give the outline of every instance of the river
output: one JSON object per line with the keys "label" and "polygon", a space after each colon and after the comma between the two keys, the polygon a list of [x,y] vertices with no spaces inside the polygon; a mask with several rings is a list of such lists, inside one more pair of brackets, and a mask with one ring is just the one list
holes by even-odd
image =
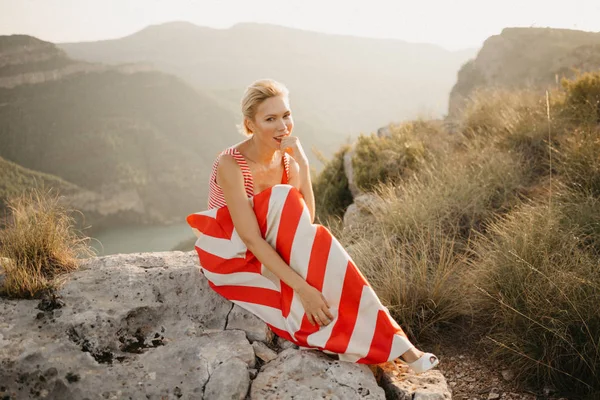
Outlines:
{"label": "river", "polygon": [[98,240],[91,240],[90,244],[97,250],[99,256],[122,253],[169,251],[179,244],[183,241],[191,239],[195,236],[188,224],[184,222],[179,224],[169,225],[129,226],[110,229],[96,233],[93,237]]}

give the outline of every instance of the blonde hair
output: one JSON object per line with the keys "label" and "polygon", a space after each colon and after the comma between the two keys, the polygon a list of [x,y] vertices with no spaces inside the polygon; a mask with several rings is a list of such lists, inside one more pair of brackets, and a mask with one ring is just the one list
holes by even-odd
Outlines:
{"label": "blonde hair", "polygon": [[241,106],[243,118],[241,124],[237,126],[239,131],[246,136],[252,135],[252,132],[248,131],[245,121],[247,119],[254,120],[258,108],[261,103],[267,99],[272,97],[281,96],[288,97],[289,92],[285,85],[272,79],[262,79],[254,82],[247,87],[241,101]]}

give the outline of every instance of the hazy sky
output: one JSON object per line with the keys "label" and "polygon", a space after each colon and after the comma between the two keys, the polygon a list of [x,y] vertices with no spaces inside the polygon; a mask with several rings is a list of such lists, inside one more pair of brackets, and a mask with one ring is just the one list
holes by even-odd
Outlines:
{"label": "hazy sky", "polygon": [[321,32],[383,38],[394,38],[414,42],[434,43],[450,49],[479,47],[487,37],[499,33],[506,26],[526,26],[566,28],[600,32],[600,0],[413,0],[409,2],[402,0],[140,0],[0,0],[0,35],[19,33],[29,34],[48,41],[58,42],[86,41],[122,37],[137,31],[149,25],[178,20],[188,21],[203,26],[227,28],[238,22],[263,22]]}

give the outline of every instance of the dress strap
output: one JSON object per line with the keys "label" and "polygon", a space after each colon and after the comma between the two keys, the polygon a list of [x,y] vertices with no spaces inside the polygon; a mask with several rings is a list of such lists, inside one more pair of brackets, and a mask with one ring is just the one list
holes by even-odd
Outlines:
{"label": "dress strap", "polygon": [[289,154],[284,152],[283,158],[284,170],[282,178],[282,184],[288,184],[289,182],[289,158]]}
{"label": "dress strap", "polygon": [[246,160],[242,154],[238,149],[234,147],[230,147],[224,151],[224,154],[228,154],[232,156],[236,161],[240,167],[244,178],[246,188],[246,192],[248,196],[253,196],[253,189],[254,187],[253,182],[253,178],[249,167]]}

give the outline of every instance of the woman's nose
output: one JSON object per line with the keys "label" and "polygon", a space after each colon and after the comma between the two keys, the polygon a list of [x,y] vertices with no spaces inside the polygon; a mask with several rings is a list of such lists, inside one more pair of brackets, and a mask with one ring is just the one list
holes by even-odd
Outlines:
{"label": "woman's nose", "polygon": [[288,130],[287,129],[287,125],[283,119],[282,118],[279,128],[279,130],[284,131]]}

